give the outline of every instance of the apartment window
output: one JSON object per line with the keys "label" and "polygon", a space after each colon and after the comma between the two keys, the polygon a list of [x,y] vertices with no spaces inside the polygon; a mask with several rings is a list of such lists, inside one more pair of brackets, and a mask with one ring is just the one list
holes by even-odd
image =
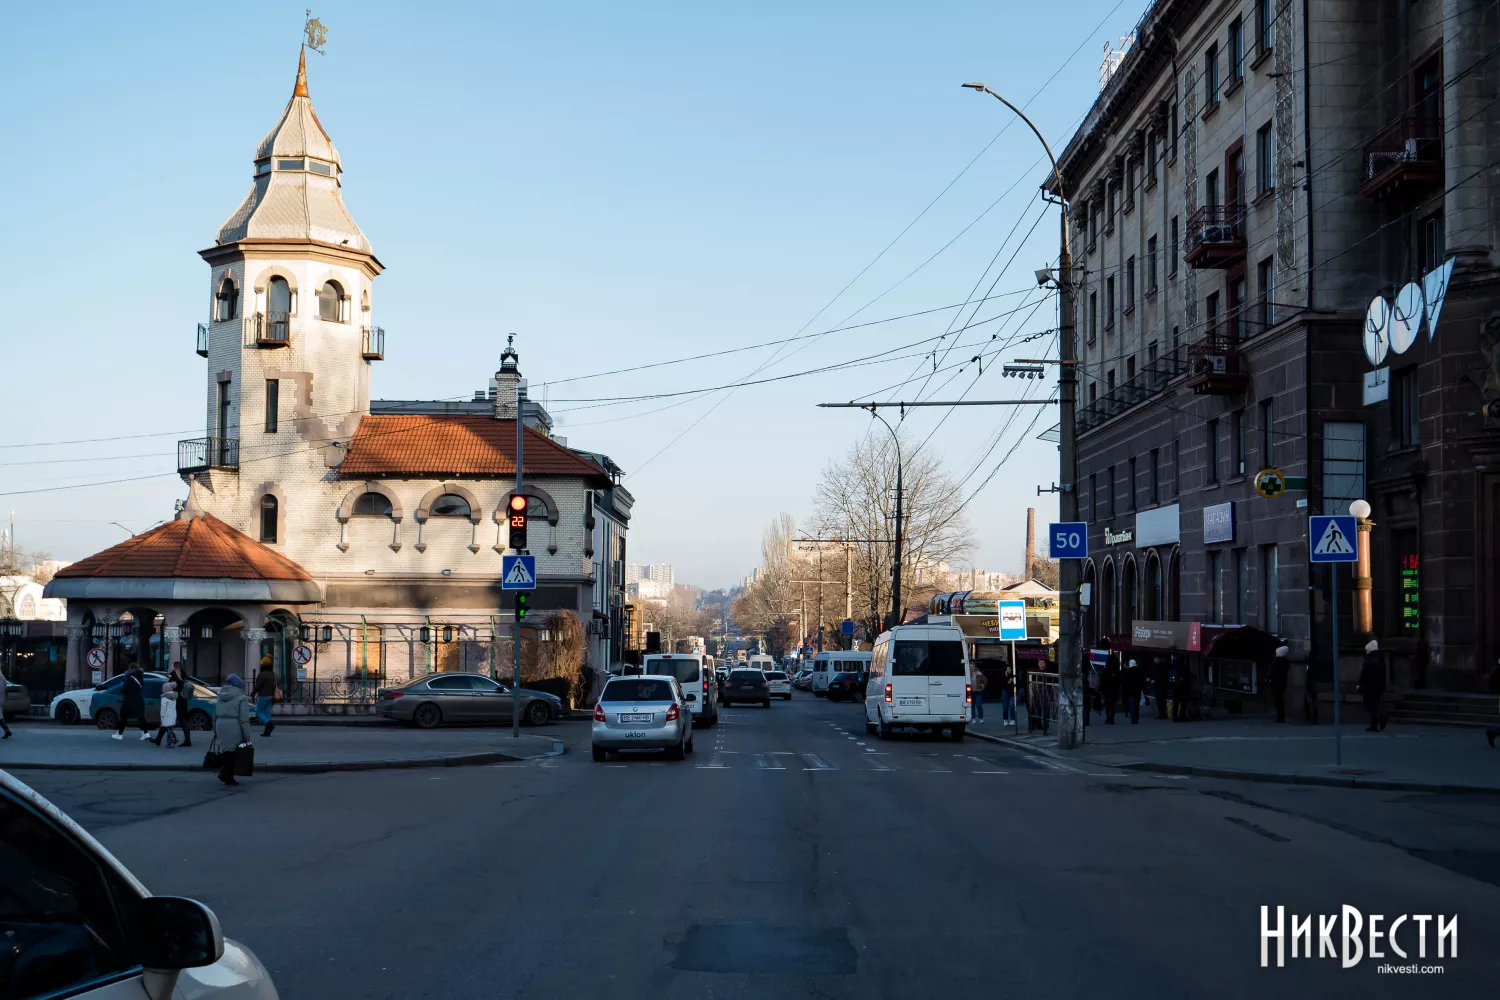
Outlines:
{"label": "apartment window", "polygon": [[1153,383],[1160,381],[1160,373],[1156,366],[1156,362],[1158,358],[1158,346],[1157,342],[1153,340],[1148,345],[1148,371],[1150,372]]}
{"label": "apartment window", "polygon": [[1136,503],[1137,473],[1137,460],[1134,456],[1128,459],[1128,473],[1126,499],[1126,511],[1135,510]]}
{"label": "apartment window", "polygon": [[1275,153],[1273,137],[1273,122],[1268,122],[1257,131],[1256,144],[1258,190],[1259,195],[1267,195],[1275,190]]}
{"label": "apartment window", "polygon": [[1261,458],[1262,466],[1266,468],[1273,468],[1275,464],[1274,405],[1273,398],[1267,398],[1259,402],[1259,416],[1262,439],[1261,444]]}
{"label": "apartment window", "polygon": [[265,433],[276,433],[278,429],[279,405],[279,379],[267,379],[265,385]]}
{"label": "apartment window", "polygon": [[1150,452],[1150,501],[1154,506],[1160,502],[1160,449],[1154,447]]}
{"label": "apartment window", "polygon": [[1106,236],[1110,235],[1114,232],[1117,201],[1118,185],[1113,183],[1106,183],[1106,199],[1104,232]]}
{"label": "apartment window", "polygon": [[1180,328],[1174,324],[1172,331],[1172,336],[1171,340],[1173,355],[1176,358],[1180,349]]}
{"label": "apartment window", "polygon": [[1256,0],[1255,16],[1256,34],[1256,45],[1258,53],[1263,54],[1269,52],[1273,45],[1273,34],[1274,0]]}
{"label": "apartment window", "polygon": [[1170,114],[1170,159],[1175,162],[1177,157],[1179,124],[1179,107],[1178,102],[1174,100],[1171,105]]}
{"label": "apartment window", "polygon": [[1228,26],[1227,45],[1228,74],[1231,82],[1238,82],[1242,80],[1244,67],[1244,31],[1243,20],[1239,17],[1235,17]]}
{"label": "apartment window", "polygon": [[1088,339],[1091,344],[1096,340],[1098,330],[1098,292],[1091,292],[1089,302],[1088,331]]}
{"label": "apartment window", "polygon": [[1232,448],[1232,462],[1231,466],[1232,474],[1242,476],[1246,474],[1247,468],[1246,443],[1246,430],[1243,410],[1237,410],[1231,416]]}
{"label": "apartment window", "polygon": [[1226,320],[1227,334],[1231,340],[1237,340],[1241,335],[1242,318],[1247,300],[1246,280],[1244,274],[1240,274],[1228,277],[1226,281]]}
{"label": "apartment window", "polygon": [[268,494],[263,496],[260,502],[260,542],[273,544],[277,543],[278,511],[279,506],[277,498],[273,495]]}
{"label": "apartment window", "polygon": [[1213,169],[1205,176],[1204,189],[1204,203],[1206,207],[1214,208],[1220,204],[1220,177],[1218,169]]}
{"label": "apartment window", "polygon": [[1227,168],[1229,175],[1225,193],[1226,198],[1232,207],[1243,209],[1247,202],[1245,189],[1246,183],[1245,156],[1242,142],[1238,142],[1228,158],[1230,163]]}
{"label": "apartment window", "polygon": [[1158,180],[1157,157],[1158,136],[1155,129],[1147,132],[1146,142],[1145,185],[1148,189],[1154,187]]}
{"label": "apartment window", "polygon": [[1322,491],[1324,515],[1342,515],[1347,513],[1348,504],[1354,499],[1363,498],[1366,492],[1365,424],[1355,421],[1325,421],[1322,426]]}
{"label": "apartment window", "polygon": [[1105,324],[1106,331],[1112,330],[1114,326],[1115,308],[1115,278],[1112,274],[1106,279]]}
{"label": "apartment window", "polygon": [[1108,393],[1113,393],[1116,386],[1115,370],[1109,369],[1106,373],[1106,388]]}
{"label": "apartment window", "polygon": [[1217,326],[1219,314],[1219,294],[1215,291],[1207,296],[1205,304],[1205,329],[1207,334],[1211,336],[1218,334]]}
{"label": "apartment window", "polygon": [[1100,492],[1099,477],[1097,473],[1090,473],[1090,480],[1091,505],[1093,517],[1097,520],[1102,515],[1103,511],[1102,498]]}
{"label": "apartment window", "polygon": [[1268,256],[1257,264],[1257,281],[1259,297],[1259,313],[1258,320],[1262,329],[1269,329],[1275,323],[1274,296],[1274,258]]}
{"label": "apartment window", "polygon": [[1443,263],[1445,252],[1445,228],[1443,211],[1440,210],[1421,219],[1418,224],[1418,265],[1423,274],[1435,269]]}
{"label": "apartment window", "polygon": [[[217,404],[216,413],[215,436],[221,440],[229,436],[231,399],[230,392],[230,382],[226,380],[217,383]],[[222,447],[222,445],[215,445],[215,447]]]}
{"label": "apartment window", "polygon": [[1179,495],[1181,491],[1180,480],[1180,473],[1181,469],[1180,462],[1180,441],[1174,440],[1171,447],[1172,451],[1172,458],[1173,472],[1172,481],[1173,495]]}
{"label": "apartment window", "polygon": [[1412,91],[1415,98],[1414,109],[1419,122],[1431,129],[1427,134],[1442,135],[1441,125],[1443,118],[1442,98],[1443,94],[1442,58],[1440,52],[1426,61],[1412,73]]}
{"label": "apartment window", "polygon": [[1135,199],[1135,176],[1136,166],[1135,161],[1132,159],[1127,161],[1125,175],[1124,210],[1128,212],[1133,208]]}
{"label": "apartment window", "polygon": [[1221,606],[1222,587],[1220,577],[1220,568],[1222,552],[1218,550],[1209,550],[1207,554],[1207,568],[1209,605],[1208,616],[1210,621],[1223,622]]}
{"label": "apartment window", "polygon": [[1097,392],[1098,386],[1096,381],[1089,384],[1089,402],[1091,406],[1097,403]]}
{"label": "apartment window", "polygon": [[1136,258],[1132,255],[1127,259],[1125,273],[1124,309],[1127,313],[1135,307],[1135,290]]}
{"label": "apartment window", "polygon": [[1216,483],[1219,479],[1219,420],[1210,418],[1206,426],[1206,466],[1207,482]]}
{"label": "apartment window", "polygon": [[1275,544],[1262,546],[1260,563],[1261,579],[1260,583],[1261,609],[1261,629],[1275,636],[1279,631],[1279,567],[1278,548]]}
{"label": "apartment window", "polygon": [[1410,447],[1420,444],[1419,422],[1420,412],[1418,371],[1417,366],[1410,366],[1393,373],[1391,381],[1392,397],[1391,413],[1396,425],[1393,429],[1400,447]]}
{"label": "apartment window", "polygon": [[1220,86],[1217,44],[1211,44],[1205,52],[1204,59],[1204,102],[1206,107],[1210,107],[1218,103]]}
{"label": "apartment window", "polygon": [[1174,215],[1170,221],[1168,264],[1168,276],[1175,276],[1178,271],[1179,247],[1179,217]]}
{"label": "apartment window", "polygon": [[1114,475],[1114,465],[1106,468],[1105,477],[1108,493],[1107,497],[1108,503],[1108,516],[1112,518],[1116,515],[1116,493]]}
{"label": "apartment window", "polygon": [[1248,608],[1247,603],[1249,592],[1249,562],[1247,550],[1243,547],[1232,551],[1233,585],[1228,595],[1230,599],[1229,604],[1231,615],[1230,620],[1235,623],[1242,624],[1246,622]]}
{"label": "apartment window", "polygon": [[226,276],[221,284],[217,293],[214,318],[215,321],[228,321],[236,318],[238,309],[238,289],[232,277]]}
{"label": "apartment window", "polygon": [[1133,381],[1136,373],[1136,362],[1133,356],[1126,359],[1126,382]]}
{"label": "apartment window", "polygon": [[1158,269],[1157,254],[1158,238],[1154,235],[1148,239],[1147,248],[1146,271],[1146,289],[1148,294],[1158,291]]}

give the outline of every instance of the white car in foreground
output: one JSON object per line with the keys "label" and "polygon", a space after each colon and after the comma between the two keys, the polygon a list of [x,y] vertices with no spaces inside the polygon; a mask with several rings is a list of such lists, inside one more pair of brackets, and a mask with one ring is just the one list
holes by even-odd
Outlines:
{"label": "white car in foreground", "polygon": [[184,897],[154,896],[98,842],[54,805],[6,772],[0,771],[0,862],[8,891],[0,923],[6,933],[5,946],[0,952],[0,980],[7,996],[65,996],[103,1000],[192,998],[199,1000],[276,1000],[278,995],[266,969],[248,949],[224,937],[215,914],[202,904]]}

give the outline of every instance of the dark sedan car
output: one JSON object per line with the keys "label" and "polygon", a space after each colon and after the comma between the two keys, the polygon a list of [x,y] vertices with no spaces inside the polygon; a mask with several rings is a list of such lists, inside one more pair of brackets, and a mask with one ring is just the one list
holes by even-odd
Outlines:
{"label": "dark sedan car", "polygon": [[[511,723],[514,698],[511,688],[479,673],[439,672],[426,675],[399,687],[383,688],[378,693],[376,711],[379,715],[422,728],[432,728],[445,723]],[[523,688],[518,691],[520,720],[529,725],[541,725],[559,717],[562,711],[561,698],[545,692]]]}
{"label": "dark sedan car", "polygon": [[827,691],[827,696],[830,701],[855,700],[864,700],[868,681],[868,673],[860,672],[838,672],[830,679]]}
{"label": "dark sedan car", "polygon": [[769,684],[762,670],[755,668],[741,668],[731,670],[720,690],[720,705],[727,707],[737,703],[758,703],[769,709],[771,702]]}

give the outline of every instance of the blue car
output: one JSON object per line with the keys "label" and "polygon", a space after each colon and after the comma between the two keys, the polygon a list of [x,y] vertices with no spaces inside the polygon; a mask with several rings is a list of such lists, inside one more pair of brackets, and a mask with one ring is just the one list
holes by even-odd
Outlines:
{"label": "blue car", "polygon": [[[90,713],[99,729],[115,730],[119,728],[122,702],[123,674],[94,689],[90,703]],[[187,721],[190,728],[196,731],[212,730],[219,690],[191,676],[188,680],[189,698]],[[160,726],[160,698],[165,676],[148,672],[143,679],[146,719],[149,728]]]}

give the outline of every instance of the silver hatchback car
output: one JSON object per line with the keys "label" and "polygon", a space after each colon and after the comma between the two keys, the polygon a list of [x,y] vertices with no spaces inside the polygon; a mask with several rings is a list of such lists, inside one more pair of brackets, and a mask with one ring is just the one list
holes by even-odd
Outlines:
{"label": "silver hatchback car", "polygon": [[604,761],[611,751],[660,749],[666,750],[670,759],[681,760],[693,751],[693,734],[692,717],[679,682],[674,677],[658,675],[643,675],[611,678],[603,689],[593,715],[592,732],[592,753],[594,761]]}

